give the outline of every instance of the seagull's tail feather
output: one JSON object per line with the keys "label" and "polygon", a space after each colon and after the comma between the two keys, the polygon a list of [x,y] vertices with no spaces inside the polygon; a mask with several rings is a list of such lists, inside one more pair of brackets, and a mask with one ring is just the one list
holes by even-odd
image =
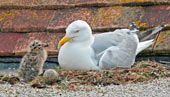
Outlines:
{"label": "seagull's tail feather", "polygon": [[143,42],[139,42],[136,53],[136,55],[151,45],[152,45],[152,44],[154,41],[154,39],[150,39],[152,40],[148,40]]}
{"label": "seagull's tail feather", "polygon": [[152,36],[156,34],[164,28],[164,26],[158,26],[156,27],[155,27],[146,31],[139,35],[139,41],[143,41],[148,39]]}

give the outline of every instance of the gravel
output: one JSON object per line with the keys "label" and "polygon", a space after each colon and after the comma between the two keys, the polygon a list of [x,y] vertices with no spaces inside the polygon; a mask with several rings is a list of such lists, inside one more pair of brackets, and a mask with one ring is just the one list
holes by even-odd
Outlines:
{"label": "gravel", "polygon": [[30,87],[30,85],[28,84],[19,84],[11,85],[7,83],[3,84],[0,84],[0,97],[55,97],[66,97],[70,96],[79,97],[117,97],[170,97],[170,78],[161,79],[163,78],[159,79],[157,79],[151,82],[146,82],[134,84],[120,85],[99,86],[94,86],[96,87],[90,86],[80,86],[81,88],[77,90],[61,89],[56,88],[56,86],[50,86],[47,88],[39,89]]}

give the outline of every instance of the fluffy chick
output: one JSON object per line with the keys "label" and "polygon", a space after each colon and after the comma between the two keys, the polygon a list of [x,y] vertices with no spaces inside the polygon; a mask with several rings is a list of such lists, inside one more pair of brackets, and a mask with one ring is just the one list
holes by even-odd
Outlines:
{"label": "fluffy chick", "polygon": [[43,67],[45,60],[46,62],[47,56],[47,51],[43,48],[48,47],[48,44],[45,44],[41,42],[38,40],[33,40],[30,44],[28,48],[28,52],[26,53],[22,59],[19,67],[18,72],[19,77],[25,81],[26,82],[31,81],[37,76],[42,73],[43,73]]}

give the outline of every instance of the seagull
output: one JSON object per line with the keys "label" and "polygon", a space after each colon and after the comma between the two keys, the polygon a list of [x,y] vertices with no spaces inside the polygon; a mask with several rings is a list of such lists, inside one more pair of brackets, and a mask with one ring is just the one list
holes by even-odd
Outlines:
{"label": "seagull", "polygon": [[149,39],[151,35],[152,36],[164,28],[161,26],[156,27],[148,31],[143,32],[143,34],[139,35],[139,31],[136,26],[135,23],[131,23],[128,29],[116,29],[115,31],[111,32],[107,32],[100,34],[92,34],[92,30],[88,23],[82,20],[77,20],[68,25],[66,29],[66,35],[59,41],[58,46],[59,50],[58,59],[61,68],[69,70],[106,70],[113,69],[119,67],[130,67],[134,64],[136,56],[139,53],[143,50],[151,45],[154,41],[154,39]]}

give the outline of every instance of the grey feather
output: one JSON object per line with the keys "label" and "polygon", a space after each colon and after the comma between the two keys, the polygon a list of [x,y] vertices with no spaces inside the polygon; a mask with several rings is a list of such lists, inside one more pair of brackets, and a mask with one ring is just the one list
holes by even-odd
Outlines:
{"label": "grey feather", "polygon": [[[143,40],[148,39],[153,35],[158,34],[156,33],[163,29],[163,27],[161,26],[156,27],[149,30],[145,32],[139,36],[137,36],[137,33],[139,33],[139,31],[134,23],[131,23],[129,27],[129,29],[118,29],[112,32],[108,32],[100,34],[94,34],[94,43],[92,44],[92,48],[93,48],[96,55],[98,62],[99,60],[98,65],[103,69],[112,69],[116,67],[129,67],[133,65],[134,64],[136,55],[151,45],[152,45],[153,41],[153,39],[145,41]],[[143,41],[144,42],[139,42],[139,39]]]}
{"label": "grey feather", "polygon": [[140,35],[138,36],[140,41],[143,41],[148,39],[152,36],[156,34],[164,28],[164,26],[158,26],[156,27],[155,27],[146,31],[141,33],[142,34],[138,34]]}
{"label": "grey feather", "polygon": [[117,37],[119,40],[119,44],[115,45],[115,46],[113,45],[104,51],[103,50],[103,55],[101,56],[99,60],[100,60],[99,63],[99,67],[103,69],[112,69],[118,67],[131,67],[131,65],[133,65],[135,60],[136,52],[138,41],[138,39],[137,41],[135,36],[134,38],[134,33],[129,30],[118,30],[114,32]]}

